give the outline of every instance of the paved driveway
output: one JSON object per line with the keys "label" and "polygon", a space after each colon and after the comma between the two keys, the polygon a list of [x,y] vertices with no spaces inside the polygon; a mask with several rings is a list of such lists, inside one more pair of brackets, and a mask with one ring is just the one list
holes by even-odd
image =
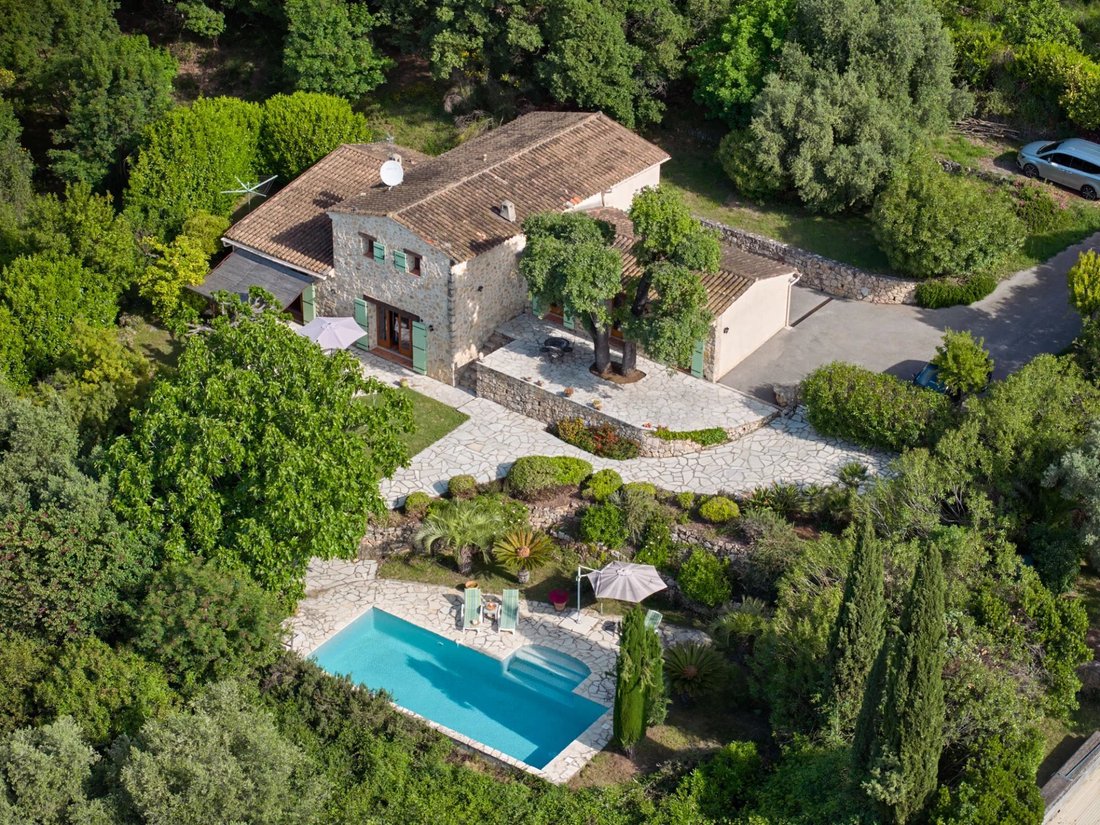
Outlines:
{"label": "paved driveway", "polygon": [[721,379],[721,383],[772,401],[771,385],[797,383],[816,367],[834,360],[843,360],[908,378],[932,357],[945,329],[968,330],[983,338],[995,362],[995,377],[1002,378],[1041,352],[1059,352],[1073,340],[1080,327],[1079,316],[1068,305],[1066,273],[1084,249],[1100,247],[1100,232],[1040,265],[1018,273],[1001,283],[990,296],[972,305],[935,310],[837,299],[796,285],[792,299],[792,328],[783,330]]}

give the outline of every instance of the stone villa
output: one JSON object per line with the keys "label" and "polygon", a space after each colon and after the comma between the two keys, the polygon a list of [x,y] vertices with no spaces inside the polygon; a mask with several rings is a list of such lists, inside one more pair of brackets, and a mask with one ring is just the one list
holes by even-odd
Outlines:
{"label": "stone villa", "polygon": [[[525,310],[529,299],[516,263],[525,243],[520,224],[528,215],[556,209],[592,211],[615,226],[627,271],[632,266],[630,221],[625,214],[638,190],[658,184],[667,153],[600,113],[533,112],[433,158],[389,143],[343,145],[329,154],[229,229],[222,241],[232,249],[196,290],[208,296],[219,289],[245,293],[252,284],[268,289],[299,322],[321,315],[355,316],[366,333],[359,345],[405,363],[418,372],[453,385],[463,367],[475,359],[497,327]],[[787,323],[792,267],[726,247],[721,271],[704,279],[715,320],[708,340],[699,342],[691,372],[715,381]],[[390,160],[400,162],[404,179],[393,187],[381,183],[380,166]]]}

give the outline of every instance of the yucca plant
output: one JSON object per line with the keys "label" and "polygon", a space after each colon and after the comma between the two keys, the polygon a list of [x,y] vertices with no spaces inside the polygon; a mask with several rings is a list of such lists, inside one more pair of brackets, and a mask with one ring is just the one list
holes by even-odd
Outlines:
{"label": "yucca plant", "polygon": [[665,656],[665,673],[672,693],[683,700],[693,702],[715,692],[720,685],[727,668],[724,658],[712,645],[696,642],[674,645],[667,650]]}
{"label": "yucca plant", "polygon": [[546,564],[552,556],[555,545],[547,535],[528,529],[517,529],[511,531],[496,542],[493,548],[494,557],[510,572],[516,575],[518,581],[522,584],[529,582],[532,571]]}
{"label": "yucca plant", "polygon": [[442,502],[433,507],[425,518],[422,526],[413,539],[430,553],[445,549],[454,555],[459,572],[467,576],[472,571],[474,552],[480,552],[484,556],[500,527],[500,518],[496,513],[481,505],[477,499]]}

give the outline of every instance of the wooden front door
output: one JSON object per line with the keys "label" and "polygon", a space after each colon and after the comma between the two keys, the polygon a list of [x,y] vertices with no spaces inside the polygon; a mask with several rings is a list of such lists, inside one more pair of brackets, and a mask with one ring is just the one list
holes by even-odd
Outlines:
{"label": "wooden front door", "polygon": [[392,307],[380,304],[377,308],[377,316],[379,325],[378,336],[378,346],[411,359],[413,355],[413,324],[419,321],[419,317],[415,316]]}

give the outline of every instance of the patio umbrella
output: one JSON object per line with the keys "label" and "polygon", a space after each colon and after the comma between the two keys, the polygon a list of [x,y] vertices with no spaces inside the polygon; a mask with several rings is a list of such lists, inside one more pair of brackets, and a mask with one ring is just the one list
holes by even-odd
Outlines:
{"label": "patio umbrella", "polygon": [[366,333],[353,317],[329,317],[319,316],[295,331],[317,343],[323,350],[341,350],[345,349],[364,337]]}
{"label": "patio umbrella", "polygon": [[596,597],[600,599],[605,598],[631,602],[639,602],[648,596],[668,588],[653,565],[638,564],[616,561],[599,570],[586,574],[592,584]]}

